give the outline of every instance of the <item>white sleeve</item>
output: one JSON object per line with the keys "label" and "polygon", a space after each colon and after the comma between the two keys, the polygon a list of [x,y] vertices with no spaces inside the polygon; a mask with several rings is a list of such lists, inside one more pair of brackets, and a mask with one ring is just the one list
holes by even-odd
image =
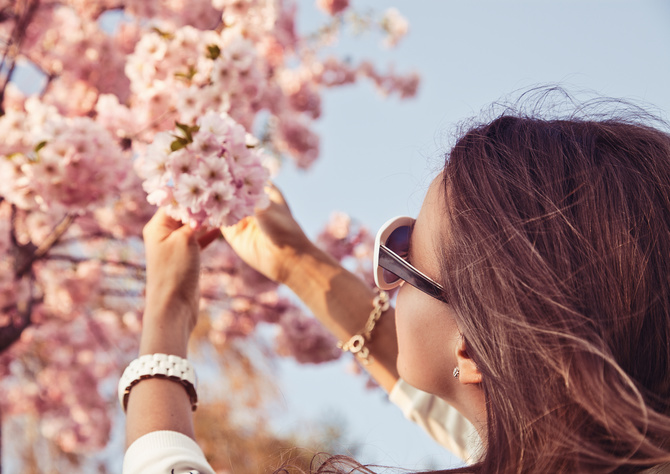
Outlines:
{"label": "white sleeve", "polygon": [[181,433],[173,431],[154,431],[142,436],[132,443],[125,453],[123,467],[123,474],[215,474],[197,443],[189,437]]}
{"label": "white sleeve", "polygon": [[406,418],[416,423],[428,433],[433,439],[468,463],[476,462],[481,446],[481,441],[473,425],[459,412],[445,401],[438,397],[415,388],[404,381],[400,378],[389,394],[390,400],[401,409]]}

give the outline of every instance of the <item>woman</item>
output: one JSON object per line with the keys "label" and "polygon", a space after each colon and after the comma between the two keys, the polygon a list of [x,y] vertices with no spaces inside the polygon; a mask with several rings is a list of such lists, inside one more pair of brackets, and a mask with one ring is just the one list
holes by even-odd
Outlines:
{"label": "woman", "polygon": [[[433,415],[414,403],[417,396],[407,384],[449,403],[470,421],[481,438],[481,451],[475,463],[455,472],[667,472],[670,467],[670,137],[665,132],[627,120],[543,120],[506,113],[491,122],[471,128],[452,148],[442,172],[433,180],[415,223],[401,219],[390,224],[378,249],[378,281],[383,288],[400,285],[395,310],[384,308],[369,288],[317,248],[304,235],[277,190],[272,190],[272,206],[222,233],[241,257],[268,277],[288,285],[347,348],[369,353],[372,362],[366,367],[384,389],[408,400],[409,411],[427,426]],[[197,315],[198,238],[204,246],[213,234],[199,235],[158,213],[145,229],[147,252],[147,304],[140,353],[164,352],[185,358],[187,341]],[[133,386],[128,398],[128,456],[133,457],[159,429],[179,438],[167,448],[176,454],[175,444],[194,446],[189,393],[171,380],[149,378]],[[332,458],[318,472],[349,472],[351,463]],[[204,460],[173,466],[209,472]],[[451,442],[463,447],[472,436],[454,433]],[[467,431],[450,412],[450,422]]]}

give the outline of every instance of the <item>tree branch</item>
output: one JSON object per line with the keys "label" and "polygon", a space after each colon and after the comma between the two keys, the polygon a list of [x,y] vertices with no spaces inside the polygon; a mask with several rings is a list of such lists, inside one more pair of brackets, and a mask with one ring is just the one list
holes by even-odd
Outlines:
{"label": "tree branch", "polygon": [[12,234],[13,232],[12,242],[14,246],[15,260],[14,264],[15,268],[15,275],[18,280],[32,269],[33,262],[43,258],[46,254],[58,241],[63,234],[64,234],[75,219],[74,214],[66,214],[64,218],[58,223],[44,241],[39,246],[35,246],[32,242],[22,245],[17,242],[14,232],[15,214],[15,209],[13,206],[12,221]]}
{"label": "tree branch", "polygon": [[97,261],[105,265],[117,266],[130,269],[137,270],[144,272],[145,270],[145,265],[131,262],[118,261],[114,260],[79,257],[76,257],[71,255],[57,254],[51,254],[48,256],[48,260],[65,261],[76,263],[81,263],[89,261]]}
{"label": "tree branch", "polygon": [[104,239],[112,241],[121,241],[112,234],[108,232],[99,231],[88,235],[83,236],[69,237],[60,239],[54,247],[71,243],[79,243],[85,241],[90,241],[95,240]]}
{"label": "tree branch", "polygon": [[32,323],[31,319],[32,311],[34,304],[42,300],[33,298],[34,288],[34,274],[31,273],[29,279],[29,292],[28,299],[23,302],[18,302],[13,305],[9,305],[0,310],[5,314],[10,313],[14,310],[18,313],[19,319],[17,323],[13,321],[6,326],[0,329],[0,352],[5,350],[18,340],[25,329]]}
{"label": "tree branch", "polygon": [[143,290],[136,290],[118,289],[108,288],[106,289],[102,289],[99,293],[103,296],[121,297],[128,298],[126,297],[141,298],[145,295]]}
{"label": "tree branch", "polygon": [[66,216],[57,224],[49,235],[41,245],[36,249],[35,254],[37,259],[41,258],[56,244],[62,235],[66,232],[70,225],[74,222],[75,218],[74,214],[66,214]]}
{"label": "tree branch", "polygon": [[20,52],[20,47],[28,27],[32,20],[40,4],[40,0],[35,0],[29,4],[26,12],[18,18],[11,36],[8,42],[7,47],[3,56],[2,67],[6,66],[5,62],[8,57],[10,60],[10,64],[2,85],[0,89],[0,116],[4,114],[4,98],[7,86],[11,80],[14,71],[16,66],[16,59]]}

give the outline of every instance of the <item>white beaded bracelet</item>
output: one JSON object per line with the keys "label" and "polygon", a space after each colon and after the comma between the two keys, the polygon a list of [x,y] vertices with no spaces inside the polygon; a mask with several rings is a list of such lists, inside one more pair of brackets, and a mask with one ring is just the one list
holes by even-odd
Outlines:
{"label": "white beaded bracelet", "polygon": [[178,356],[158,353],[142,356],[132,361],[125,369],[119,381],[118,388],[119,401],[125,413],[127,407],[128,399],[131,388],[141,381],[150,378],[163,378],[177,382],[184,386],[190,398],[193,412],[197,407],[196,378],[195,372],[189,361]]}

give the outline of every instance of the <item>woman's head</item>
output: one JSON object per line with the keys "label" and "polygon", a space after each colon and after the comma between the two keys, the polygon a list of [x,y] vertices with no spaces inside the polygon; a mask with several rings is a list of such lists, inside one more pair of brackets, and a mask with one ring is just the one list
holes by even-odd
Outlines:
{"label": "woman's head", "polygon": [[626,120],[547,120],[504,114],[490,123],[472,128],[453,146],[440,180],[446,218],[433,235],[438,262],[430,276],[441,283],[469,353],[482,375],[482,389],[487,401],[488,434],[487,463],[497,468],[539,472],[549,468],[593,471],[602,466],[641,462],[651,457],[670,459],[670,242],[670,136],[656,129]]}

